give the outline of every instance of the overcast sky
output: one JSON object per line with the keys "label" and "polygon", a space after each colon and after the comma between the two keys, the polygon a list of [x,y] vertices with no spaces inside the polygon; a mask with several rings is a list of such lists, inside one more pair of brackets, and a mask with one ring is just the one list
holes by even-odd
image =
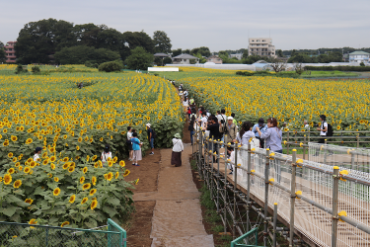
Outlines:
{"label": "overcast sky", "polygon": [[0,0],[1,11],[0,18],[0,40],[4,43],[17,39],[19,31],[26,23],[51,18],[60,19],[78,24],[90,23],[99,24],[104,24],[121,32],[145,30],[151,37],[156,29],[166,31],[172,42],[172,48],[192,48],[202,46],[208,46],[213,51],[244,48],[248,48],[248,37],[271,37],[277,49],[295,49],[348,46],[357,48],[362,47],[370,47],[370,0],[311,0],[307,1],[297,0],[266,0],[262,1],[254,0],[190,0],[180,1],[158,0],[99,0],[64,0],[60,1],[32,0]]}

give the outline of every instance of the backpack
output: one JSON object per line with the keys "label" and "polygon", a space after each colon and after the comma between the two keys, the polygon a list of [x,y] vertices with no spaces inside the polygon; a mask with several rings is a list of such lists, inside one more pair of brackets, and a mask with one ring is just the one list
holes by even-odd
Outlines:
{"label": "backpack", "polygon": [[326,136],[333,136],[333,129],[331,125],[329,123],[328,125],[328,129],[326,133]]}

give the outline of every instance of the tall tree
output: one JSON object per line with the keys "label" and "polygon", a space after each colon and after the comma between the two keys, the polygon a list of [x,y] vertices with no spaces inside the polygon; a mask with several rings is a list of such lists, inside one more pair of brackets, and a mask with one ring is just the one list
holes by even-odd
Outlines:
{"label": "tall tree", "polygon": [[153,37],[153,41],[155,48],[155,52],[170,53],[171,51],[171,47],[172,47],[170,38],[167,35],[164,31],[160,31],[159,30],[155,31]]}
{"label": "tall tree", "polygon": [[2,63],[6,61],[6,58],[4,49],[4,45],[0,40],[0,63]]}
{"label": "tall tree", "polygon": [[194,55],[199,53],[203,56],[209,57],[211,54],[211,53],[208,47],[206,47],[202,46],[204,47],[195,48],[191,50],[191,54]]}
{"label": "tall tree", "polygon": [[182,54],[182,50],[180,47],[179,49],[173,50],[172,49],[172,54],[173,58],[174,56],[178,56],[178,55]]}
{"label": "tall tree", "polygon": [[99,64],[110,61],[116,60],[120,58],[118,51],[113,51],[108,49],[102,48],[97,49],[93,47],[85,46],[72,46],[74,47],[64,48],[62,50],[55,53],[55,58],[58,63],[65,64],[84,64],[88,62],[92,64]]}
{"label": "tall tree", "polygon": [[24,64],[37,62],[38,63],[49,63],[49,57],[47,56],[54,54],[58,50],[73,45],[75,41],[73,33],[73,24],[62,20],[49,19],[47,20],[39,20],[41,21],[27,23],[20,32],[15,47],[17,57],[17,61]]}
{"label": "tall tree", "polygon": [[248,54],[248,49],[245,49],[243,52],[242,59],[246,59],[248,57],[249,53]]}
{"label": "tall tree", "polygon": [[122,59],[126,59],[131,53],[131,50],[135,49],[135,48],[140,46],[148,52],[153,54],[154,52],[154,45],[153,41],[150,36],[143,31],[139,32],[132,32],[128,31],[128,32],[123,33],[123,46],[120,52],[121,54]]}
{"label": "tall tree", "polygon": [[148,67],[152,66],[153,60],[154,58],[152,54],[148,52],[142,47],[138,46],[131,51],[131,55],[126,59],[128,67],[128,68],[133,69],[147,70]]}
{"label": "tall tree", "polygon": [[284,57],[283,53],[281,49],[277,49],[279,50],[276,50],[276,55],[279,57]]}

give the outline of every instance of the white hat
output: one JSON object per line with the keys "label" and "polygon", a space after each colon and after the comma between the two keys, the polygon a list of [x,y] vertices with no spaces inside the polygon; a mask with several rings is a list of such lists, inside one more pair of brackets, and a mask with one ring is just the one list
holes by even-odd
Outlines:
{"label": "white hat", "polygon": [[233,117],[230,116],[226,119],[230,120],[233,120]]}
{"label": "white hat", "polygon": [[152,126],[150,125],[152,124],[148,123],[145,125],[150,128]]}

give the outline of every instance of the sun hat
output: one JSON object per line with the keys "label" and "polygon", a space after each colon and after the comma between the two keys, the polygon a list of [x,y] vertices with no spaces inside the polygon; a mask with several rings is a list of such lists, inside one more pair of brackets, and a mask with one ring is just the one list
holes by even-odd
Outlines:
{"label": "sun hat", "polygon": [[148,123],[145,125],[150,128],[152,126],[150,125],[152,124]]}
{"label": "sun hat", "polygon": [[230,116],[226,119],[230,120],[233,120],[233,117]]}
{"label": "sun hat", "polygon": [[181,135],[178,133],[177,132],[174,136],[175,138],[180,139],[181,139]]}

